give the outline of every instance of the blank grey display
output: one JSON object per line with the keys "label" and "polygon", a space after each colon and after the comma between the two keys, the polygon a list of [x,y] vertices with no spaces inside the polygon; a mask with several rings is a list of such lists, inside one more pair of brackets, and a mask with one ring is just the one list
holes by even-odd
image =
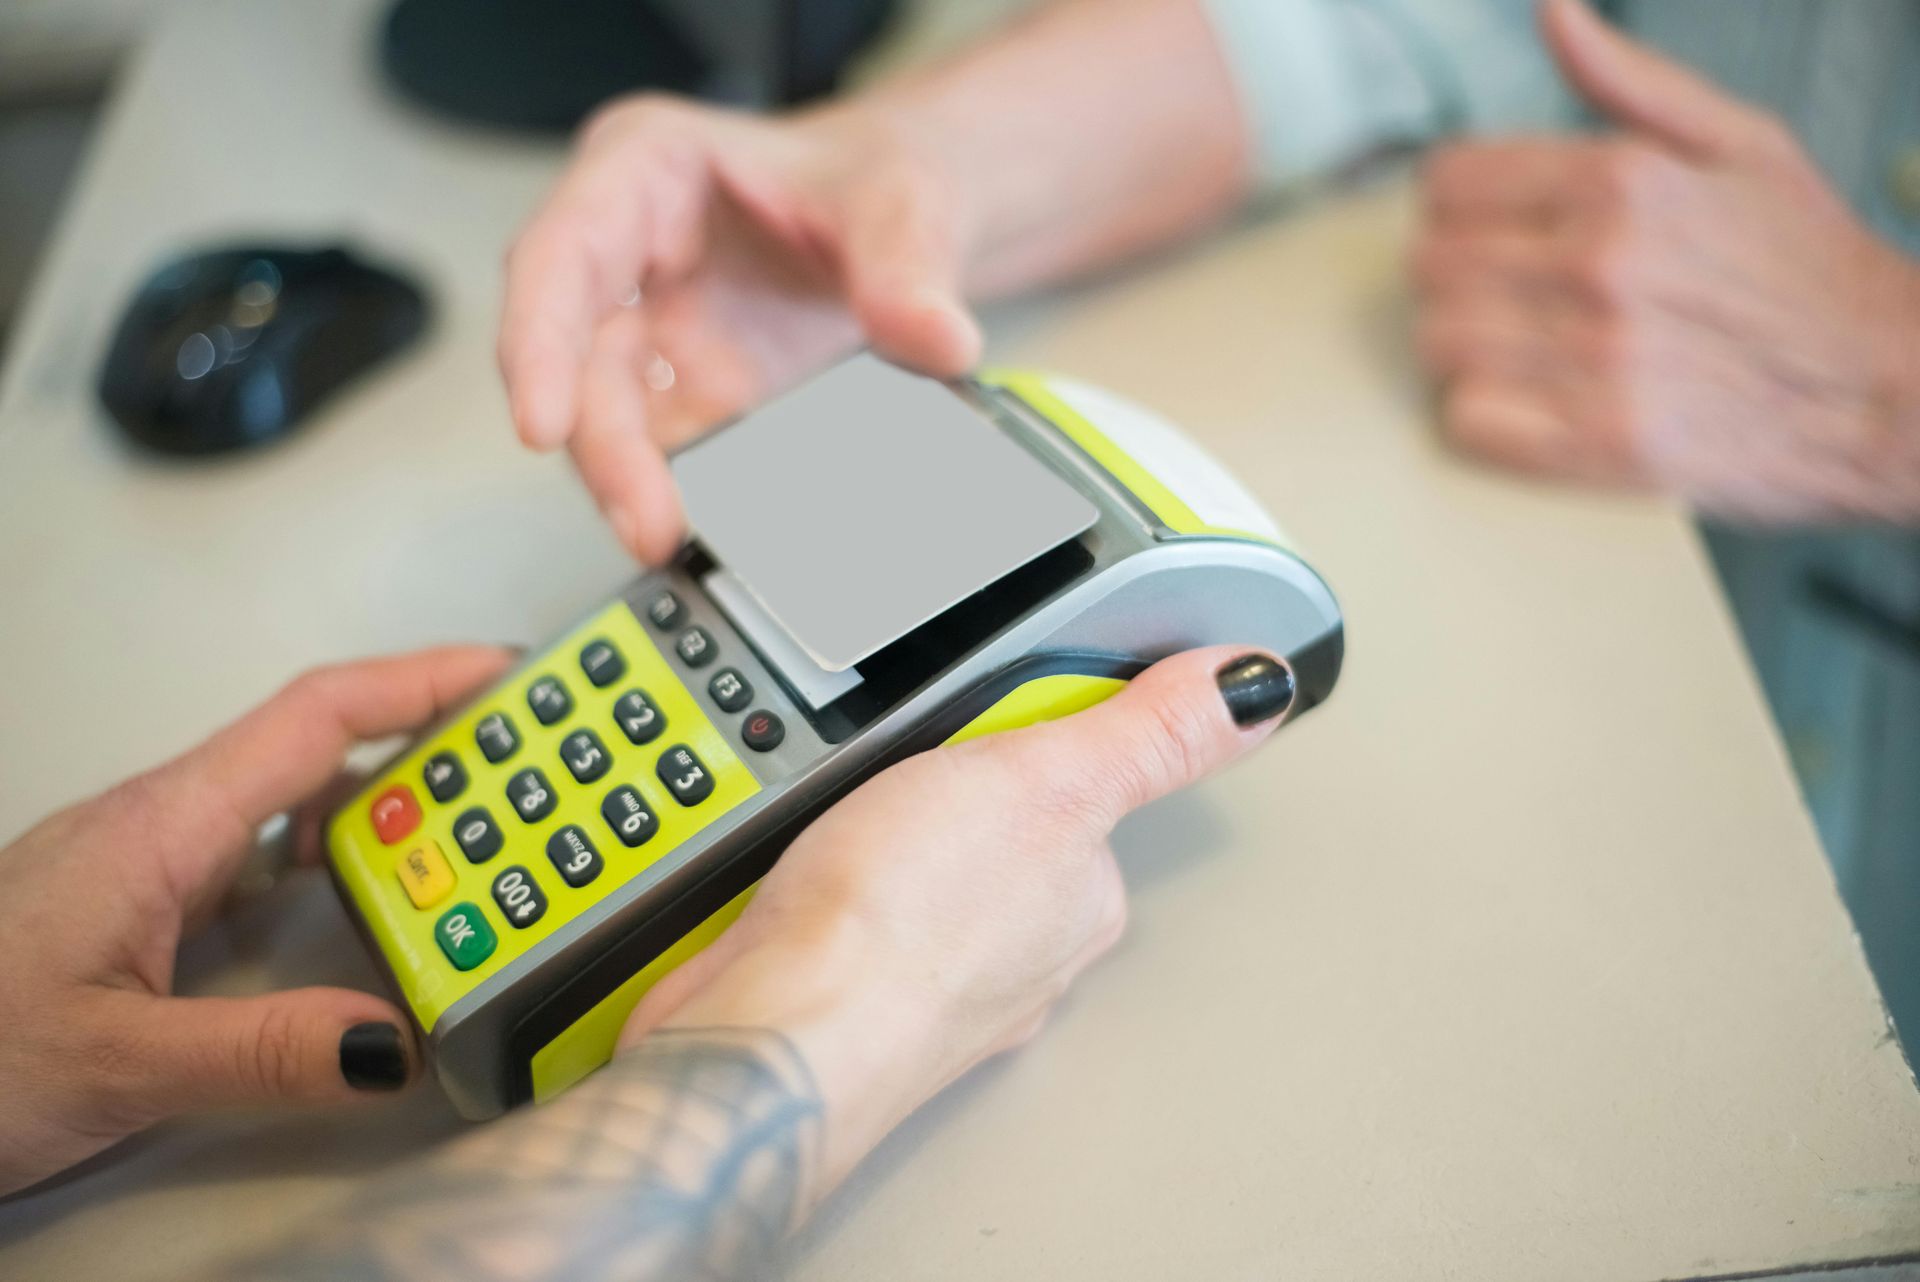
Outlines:
{"label": "blank grey display", "polygon": [[671,464],[694,531],[810,657],[828,672],[844,670],[967,597],[1086,530],[1098,516],[1093,504],[944,385],[863,354],[836,366],[679,455]]}

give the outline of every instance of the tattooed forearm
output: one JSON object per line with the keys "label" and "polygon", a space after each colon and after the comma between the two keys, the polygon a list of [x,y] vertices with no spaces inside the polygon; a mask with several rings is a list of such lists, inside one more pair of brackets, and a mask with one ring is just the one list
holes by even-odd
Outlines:
{"label": "tattooed forearm", "polygon": [[326,1223],[235,1273],[247,1279],[456,1279],[460,1282],[616,1279],[627,1281],[765,1278],[779,1243],[802,1209],[817,1163],[823,1110],[805,1063],[781,1035],[761,1030],[705,1029],[658,1032],[560,1099],[489,1126],[375,1182]]}

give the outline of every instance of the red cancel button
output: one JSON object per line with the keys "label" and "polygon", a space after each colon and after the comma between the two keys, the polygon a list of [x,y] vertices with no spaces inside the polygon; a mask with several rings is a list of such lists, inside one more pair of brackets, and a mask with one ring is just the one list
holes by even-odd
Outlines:
{"label": "red cancel button", "polygon": [[420,825],[422,814],[419,804],[410,788],[404,785],[396,785],[380,793],[370,805],[370,817],[377,835],[384,844],[392,844],[406,837]]}

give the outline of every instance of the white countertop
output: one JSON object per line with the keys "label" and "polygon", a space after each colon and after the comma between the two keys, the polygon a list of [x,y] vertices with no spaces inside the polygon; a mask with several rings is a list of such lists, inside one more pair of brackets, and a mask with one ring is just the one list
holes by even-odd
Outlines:
{"label": "white countertop", "polygon": [[[1349,616],[1349,664],[1333,700],[1237,769],[1128,823],[1117,840],[1136,901],[1132,933],[1033,1045],[952,1090],[879,1151],[800,1242],[798,1278],[1137,1280],[1170,1278],[1663,1279],[1920,1254],[1920,1104],[1701,552],[1684,517],[1656,503],[1544,489],[1452,459],[1434,443],[1406,346],[1405,191],[1390,186],[1229,235],[1110,281],[994,318],[995,359],[1054,367],[1136,398],[1188,427],[1271,505],[1339,594]],[[557,150],[426,121],[389,97],[367,59],[372,0],[323,5],[226,1],[172,14],[124,81],[21,325],[0,405],[0,835],[187,744],[309,663],[452,638],[536,641],[615,589],[628,569],[561,460],[523,454],[510,433],[490,358],[501,249],[560,161]],[[439,317],[424,350],[345,396],[281,449],[209,465],[166,465],[125,450],[90,395],[107,330],[152,260],[195,242],[347,233],[429,278]],[[336,1203],[359,1179],[459,1126],[431,1089],[346,1114],[263,1114],[179,1122],[121,1148],[56,1186],[0,1204],[0,1277],[148,1279],[195,1271]],[[287,884],[190,951],[187,970],[207,990],[374,977],[322,881]]]}

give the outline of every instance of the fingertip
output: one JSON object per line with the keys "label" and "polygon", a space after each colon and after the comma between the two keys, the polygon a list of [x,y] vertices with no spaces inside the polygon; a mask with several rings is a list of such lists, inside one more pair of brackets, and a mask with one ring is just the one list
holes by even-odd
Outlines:
{"label": "fingertip", "polygon": [[1442,427],[1447,439],[1462,450],[1506,465],[1531,470],[1546,470],[1567,447],[1568,427],[1562,417],[1537,398],[1505,387],[1469,382],[1452,387],[1444,398]]}
{"label": "fingertip", "polygon": [[[1185,704],[1225,733],[1230,730],[1261,732],[1291,705],[1292,671],[1276,654],[1249,645],[1216,645],[1185,651],[1157,662],[1133,682],[1143,698]],[[1288,697],[1276,707],[1272,706],[1283,691]],[[1248,747],[1257,736],[1243,737],[1243,745]]]}
{"label": "fingertip", "polygon": [[339,1067],[342,1080],[350,1089],[360,1092],[393,1092],[403,1089],[415,1076],[417,1059],[412,1052],[412,1040],[397,1020],[377,1019],[358,1022],[345,1029],[339,1040]]}
{"label": "fingertip", "polygon": [[510,405],[517,434],[524,445],[537,452],[550,452],[565,443],[570,431],[572,412],[571,403],[559,388],[551,384],[542,387],[535,379],[528,377],[510,382]]}
{"label": "fingertip", "polygon": [[863,324],[876,350],[893,361],[936,377],[951,378],[965,375],[978,365],[985,340],[977,319],[953,292],[935,287],[923,287],[901,295],[886,295],[866,300],[860,308]]}
{"label": "fingertip", "polygon": [[1266,651],[1248,650],[1221,664],[1214,670],[1214,681],[1229,715],[1239,729],[1248,730],[1276,725],[1293,706],[1296,690],[1293,672],[1284,661]]}
{"label": "fingertip", "polygon": [[645,565],[657,567],[666,564],[677,552],[685,536],[685,521],[676,497],[669,492],[644,506],[634,506],[622,501],[611,502],[605,509],[605,515],[617,538],[630,554]]}

